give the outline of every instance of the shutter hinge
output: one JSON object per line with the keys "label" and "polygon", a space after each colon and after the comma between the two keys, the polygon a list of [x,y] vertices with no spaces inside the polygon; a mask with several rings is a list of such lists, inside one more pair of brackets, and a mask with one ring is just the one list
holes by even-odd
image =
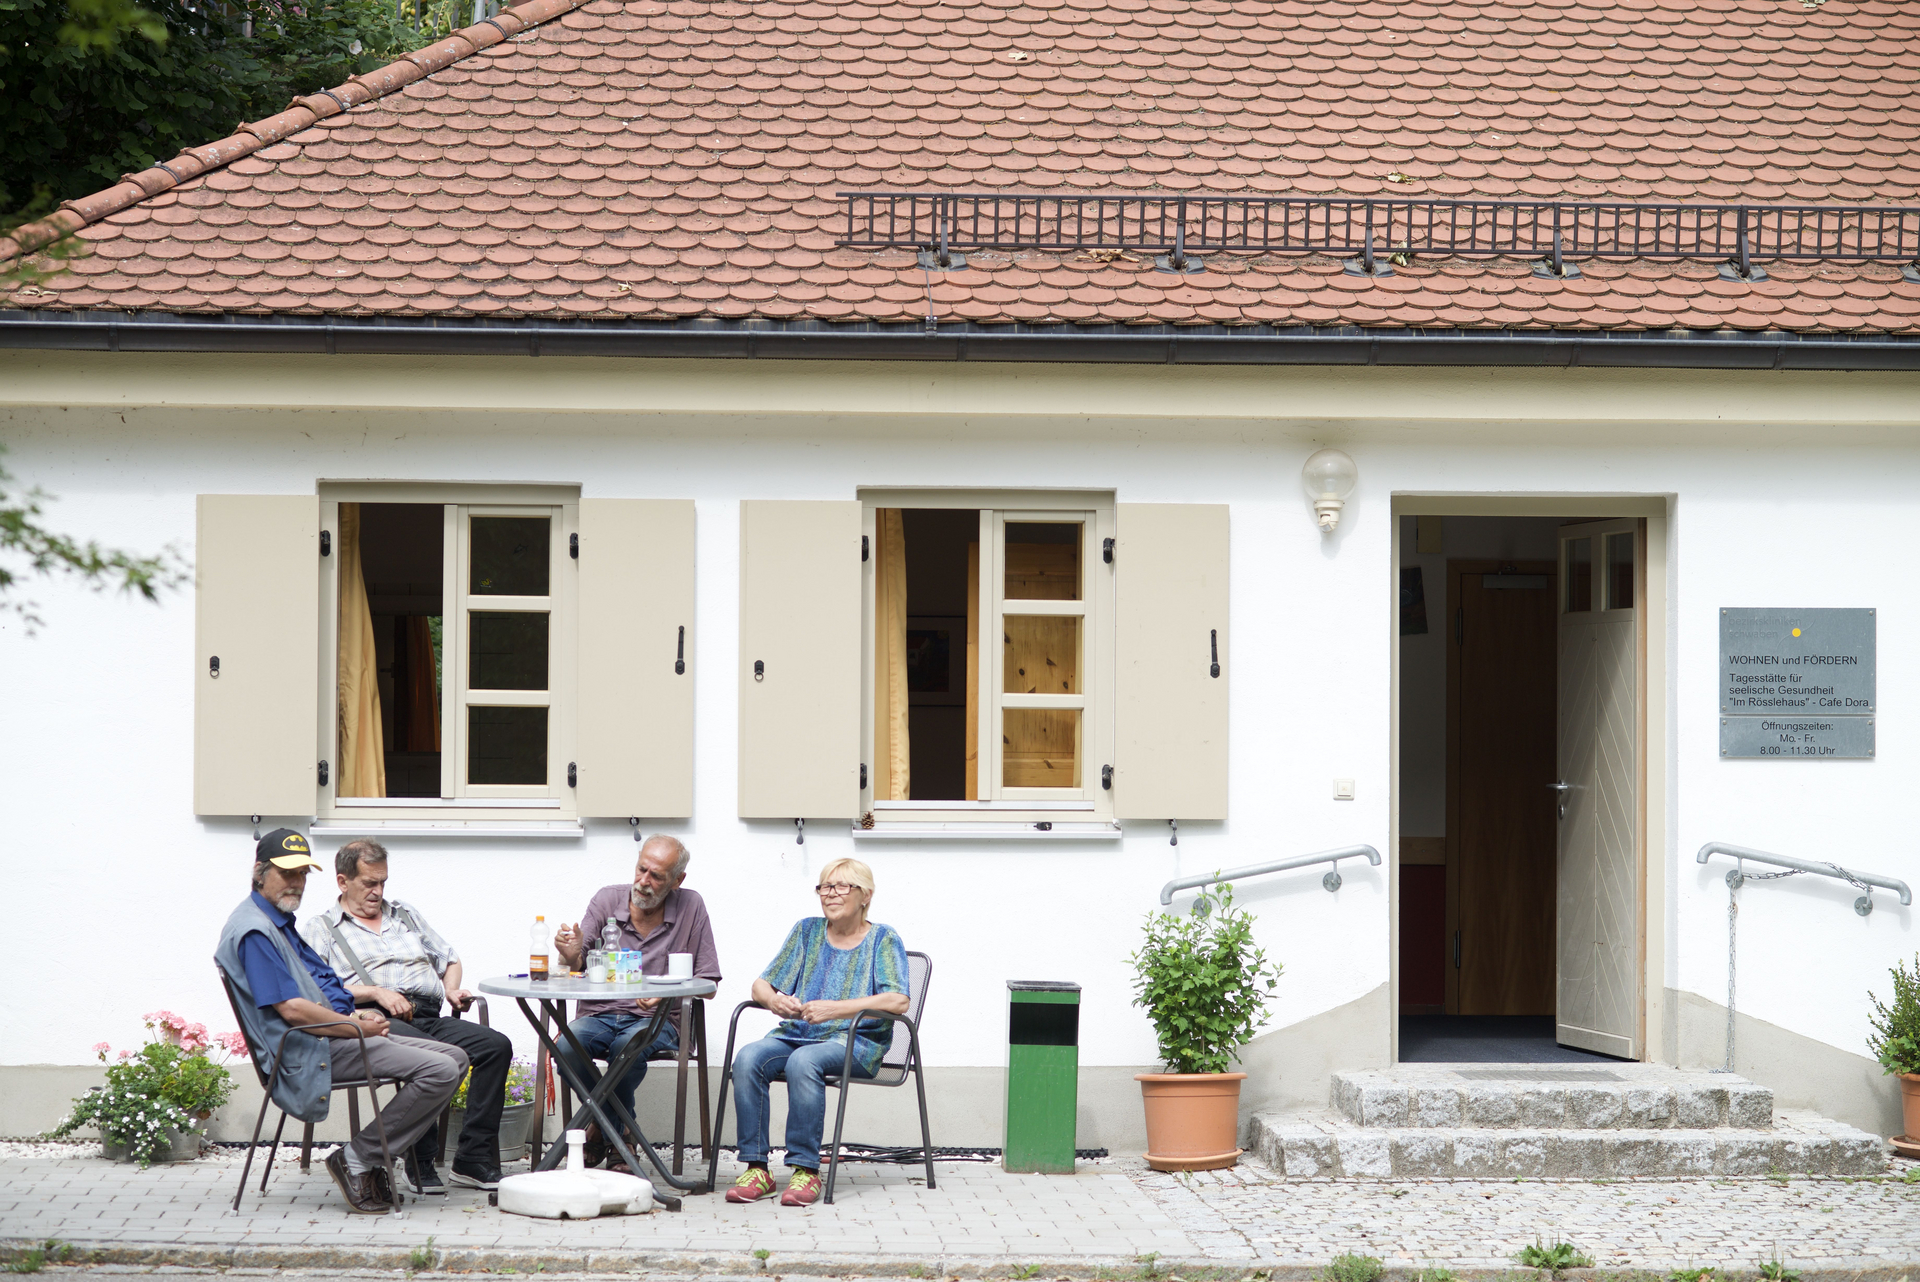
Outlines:
{"label": "shutter hinge", "polygon": [[322,786],[329,784],[329,762],[323,759],[318,762],[318,783]]}
{"label": "shutter hinge", "polygon": [[571,559],[578,560],[579,556],[579,537],[577,533],[569,534],[569,554]]}
{"label": "shutter hinge", "polygon": [[573,762],[569,762],[567,768],[567,783],[569,788],[577,788],[577,763]]}
{"label": "shutter hinge", "polygon": [[796,845],[804,845],[804,817],[797,817],[794,821],[796,825]]}
{"label": "shutter hinge", "polygon": [[1111,790],[1113,782],[1114,768],[1111,764],[1102,766],[1101,773],[1101,785],[1103,790]]}
{"label": "shutter hinge", "polygon": [[867,764],[862,762],[859,767],[859,783],[860,789],[864,791],[868,786],[868,781]]}
{"label": "shutter hinge", "polygon": [[1210,630],[1211,644],[1211,655],[1210,676],[1217,679],[1220,675],[1221,671],[1218,654],[1217,630]]}
{"label": "shutter hinge", "polygon": [[678,638],[676,658],[674,665],[674,671],[676,675],[684,675],[685,671],[684,653],[685,631],[685,625],[680,625],[678,631]]}
{"label": "shutter hinge", "polygon": [[868,561],[870,556],[870,547],[869,536],[862,535],[861,540],[861,561],[864,563]]}
{"label": "shutter hinge", "polygon": [[320,557],[328,557],[331,552],[331,531],[321,530],[319,536]]}
{"label": "shutter hinge", "polygon": [[1115,538],[1109,537],[1103,539],[1102,545],[1103,559],[1105,563],[1110,564],[1114,563],[1115,543]]}

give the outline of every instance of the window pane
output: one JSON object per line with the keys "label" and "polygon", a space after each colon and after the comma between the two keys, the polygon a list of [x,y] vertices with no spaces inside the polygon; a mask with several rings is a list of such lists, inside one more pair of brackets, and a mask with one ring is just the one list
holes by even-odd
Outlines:
{"label": "window pane", "polygon": [[499,707],[469,707],[468,782],[473,785],[547,785],[547,767],[548,708]]}
{"label": "window pane", "polygon": [[1003,785],[1007,787],[1080,787],[1079,743],[1081,712],[1076,709],[1008,709],[1003,711]]}
{"label": "window pane", "polygon": [[1566,541],[1566,611],[1571,612],[1583,612],[1591,609],[1591,538],[1579,538]]}
{"label": "window pane", "polygon": [[1082,522],[1009,522],[1006,526],[1006,567],[1005,598],[1012,600],[1081,600],[1081,564]]}
{"label": "window pane", "polygon": [[471,628],[469,690],[544,690],[548,688],[549,644],[549,615],[543,612],[470,611]]}
{"label": "window pane", "polygon": [[1004,615],[1004,654],[1003,691],[1017,693],[1076,694],[1081,692],[1078,676],[1080,618],[1060,617]]}
{"label": "window pane", "polygon": [[1607,562],[1607,609],[1631,609],[1634,604],[1634,535],[1630,532],[1608,534],[1605,539]]}
{"label": "window pane", "polygon": [[546,596],[549,592],[549,518],[475,516],[471,520],[471,554],[470,593],[478,595]]}

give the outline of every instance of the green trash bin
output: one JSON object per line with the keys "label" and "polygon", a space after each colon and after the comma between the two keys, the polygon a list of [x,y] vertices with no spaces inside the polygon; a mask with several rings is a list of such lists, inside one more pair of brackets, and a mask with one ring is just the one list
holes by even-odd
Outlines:
{"label": "green trash bin", "polygon": [[1080,984],[1042,981],[1009,981],[1009,1047],[1003,1168],[1014,1173],[1073,1173],[1075,1157]]}

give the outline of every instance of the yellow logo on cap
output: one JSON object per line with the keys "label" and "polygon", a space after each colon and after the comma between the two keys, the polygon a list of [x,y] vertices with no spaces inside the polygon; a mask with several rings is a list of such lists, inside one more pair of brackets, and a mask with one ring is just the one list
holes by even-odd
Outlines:
{"label": "yellow logo on cap", "polygon": [[311,854],[306,840],[297,833],[283,838],[282,843],[283,849],[300,854]]}

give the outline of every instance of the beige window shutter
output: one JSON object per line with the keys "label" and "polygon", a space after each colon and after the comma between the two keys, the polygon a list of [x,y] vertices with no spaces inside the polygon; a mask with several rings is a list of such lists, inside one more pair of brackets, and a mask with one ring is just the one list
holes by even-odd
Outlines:
{"label": "beige window shutter", "polygon": [[320,762],[335,755],[318,745],[320,589],[319,500],[314,496],[201,495],[198,499],[195,563],[195,814],[208,815],[310,816],[316,812]]}
{"label": "beige window shutter", "polygon": [[1118,504],[1114,574],[1116,599],[1116,739],[1113,795],[1116,816],[1127,820],[1225,819],[1227,807],[1229,515],[1225,505]]}
{"label": "beige window shutter", "polygon": [[859,502],[762,500],[741,502],[739,817],[744,818],[853,818],[859,813],[862,694],[862,510]]}
{"label": "beige window shutter", "polygon": [[695,509],[692,500],[581,499],[579,505],[577,806],[582,817],[689,817],[693,806],[694,693]]}

